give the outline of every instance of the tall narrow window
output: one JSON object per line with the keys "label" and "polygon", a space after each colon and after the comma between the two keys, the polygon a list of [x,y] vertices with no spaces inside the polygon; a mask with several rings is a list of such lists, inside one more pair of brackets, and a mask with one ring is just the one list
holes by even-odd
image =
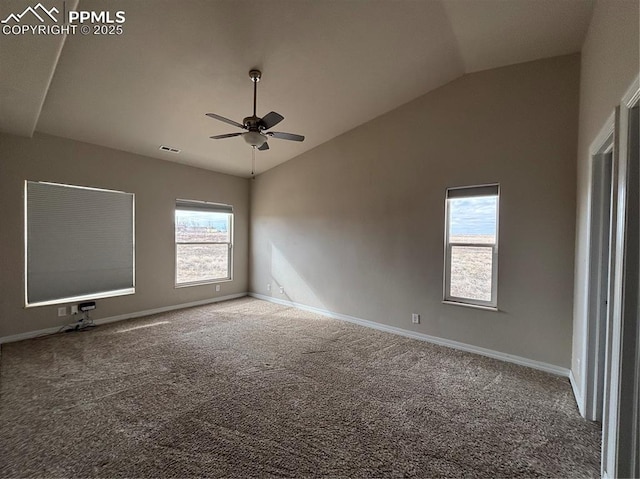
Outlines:
{"label": "tall narrow window", "polygon": [[177,200],[175,215],[176,269],[176,285],[184,286],[228,280],[232,279],[232,236],[233,214],[231,205],[227,205],[185,200]]}
{"label": "tall narrow window", "polygon": [[101,298],[135,293],[134,280],[134,194],[124,192],[52,183],[25,181],[25,301],[27,306],[35,306]]}
{"label": "tall narrow window", "polygon": [[498,221],[499,201],[499,185],[485,185],[481,186],[448,189],[446,196],[445,260],[444,301],[497,308]]}

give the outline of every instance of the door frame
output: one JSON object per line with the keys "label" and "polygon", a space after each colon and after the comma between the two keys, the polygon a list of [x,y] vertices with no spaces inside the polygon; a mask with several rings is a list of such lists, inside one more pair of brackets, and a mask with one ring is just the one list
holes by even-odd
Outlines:
{"label": "door frame", "polygon": [[606,380],[607,334],[612,316],[612,304],[610,300],[612,293],[612,254],[614,247],[613,224],[616,213],[616,194],[617,186],[616,163],[614,159],[614,139],[615,116],[611,115],[589,150],[591,160],[590,169],[591,177],[590,188],[589,237],[587,275],[587,318],[584,339],[586,346],[584,350],[584,370],[580,372],[583,379],[583,397],[582,414],[587,420],[602,421],[602,415]]}
{"label": "door frame", "polygon": [[[614,196],[613,203],[615,210],[613,227],[614,235],[612,247],[612,285],[610,306],[612,314],[607,335],[607,354],[603,417],[603,431],[601,473],[603,477],[628,476],[628,467],[635,467],[640,459],[637,447],[640,427],[636,427],[639,413],[628,407],[623,407],[623,400],[628,394],[632,394],[632,403],[638,404],[640,400],[637,395],[640,390],[638,383],[640,375],[626,364],[623,371],[623,352],[628,358],[631,353],[635,359],[634,363],[639,363],[640,347],[637,342],[631,346],[635,351],[623,350],[625,326],[637,329],[638,311],[625,311],[626,295],[639,293],[638,285],[628,281],[630,277],[627,271],[630,261],[626,254],[627,243],[629,176],[629,163],[632,155],[628,148],[629,136],[629,118],[630,110],[640,103],[640,81],[637,76],[616,110],[614,134]],[[636,216],[631,221],[639,221]]]}

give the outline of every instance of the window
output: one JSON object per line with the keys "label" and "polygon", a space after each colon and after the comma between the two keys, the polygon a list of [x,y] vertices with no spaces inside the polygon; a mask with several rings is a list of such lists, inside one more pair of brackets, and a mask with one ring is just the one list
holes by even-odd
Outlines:
{"label": "window", "polygon": [[25,305],[36,306],[108,297],[135,293],[134,282],[134,195],[129,193],[61,184],[25,181]]}
{"label": "window", "polygon": [[177,200],[175,215],[176,269],[176,285],[185,286],[227,280],[231,280],[232,274],[232,228],[233,218],[232,207],[227,205],[185,200]]}
{"label": "window", "polygon": [[499,185],[485,185],[475,187],[451,188],[447,190],[446,199],[445,260],[444,301],[496,308],[497,304],[498,219],[499,201]]}

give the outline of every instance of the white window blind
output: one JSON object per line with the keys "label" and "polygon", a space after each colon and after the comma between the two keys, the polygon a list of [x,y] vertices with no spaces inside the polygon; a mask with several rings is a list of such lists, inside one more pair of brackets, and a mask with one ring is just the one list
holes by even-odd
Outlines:
{"label": "white window blind", "polygon": [[493,196],[498,196],[499,192],[499,187],[496,183],[495,185],[487,185],[468,187],[448,188],[446,195],[447,199],[460,198],[476,197]]}
{"label": "white window blind", "polygon": [[26,287],[26,305],[31,306],[59,303],[121,295],[134,293],[134,195],[129,193],[59,184],[27,181],[25,197]]}
{"label": "white window blind", "polygon": [[211,203],[202,201],[192,200],[176,199],[176,210],[189,211],[200,212],[198,211],[224,213],[230,214],[233,213],[233,206],[231,205],[215,203]]}

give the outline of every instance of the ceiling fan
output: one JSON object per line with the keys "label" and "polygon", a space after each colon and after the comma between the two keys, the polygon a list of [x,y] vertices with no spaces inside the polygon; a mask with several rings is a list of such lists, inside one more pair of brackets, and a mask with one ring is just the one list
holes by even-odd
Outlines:
{"label": "ceiling fan", "polygon": [[242,124],[214,113],[207,113],[206,116],[246,130],[245,132],[231,133],[212,136],[209,138],[216,139],[221,139],[242,136],[249,145],[262,151],[270,149],[267,142],[269,138],[281,139],[302,142],[305,136],[290,133],[266,131],[278,124],[285,118],[283,116],[273,111],[261,118],[256,116],[257,84],[261,78],[261,72],[258,70],[250,70],[249,75],[254,84],[253,115],[248,117],[244,118]]}

